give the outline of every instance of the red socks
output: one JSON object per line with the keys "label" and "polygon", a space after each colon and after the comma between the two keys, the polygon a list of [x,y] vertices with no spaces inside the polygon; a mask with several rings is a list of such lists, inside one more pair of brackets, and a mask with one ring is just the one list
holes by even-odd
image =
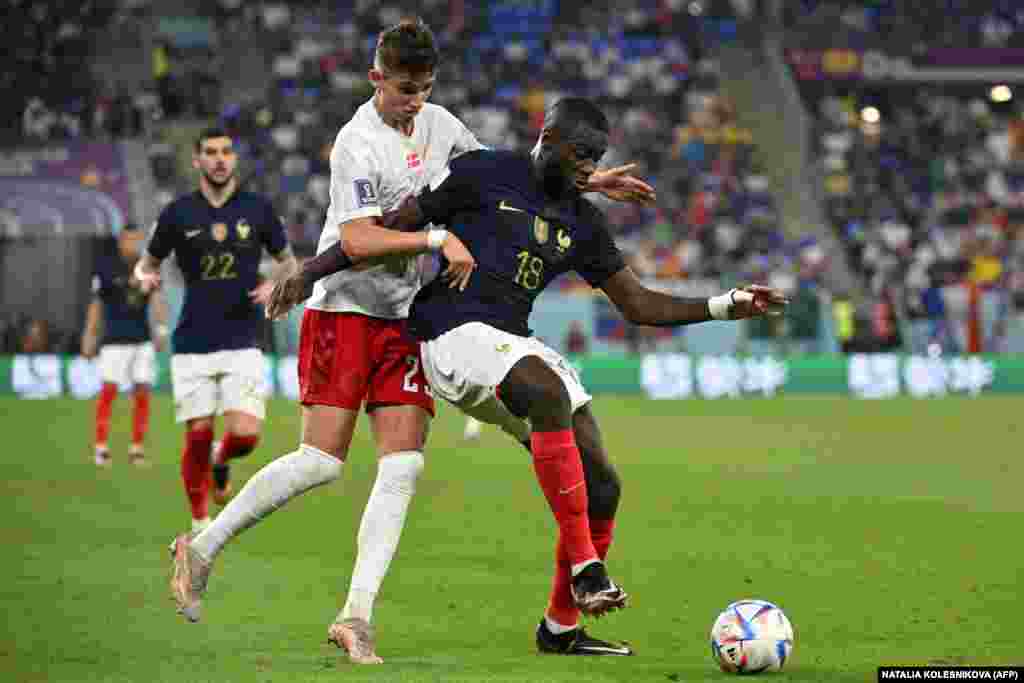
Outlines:
{"label": "red socks", "polygon": [[260,437],[257,435],[240,435],[228,432],[223,437],[218,451],[216,455],[216,461],[220,464],[226,463],[232,459],[245,456],[252,452],[258,443]]}
{"label": "red socks", "polygon": [[[571,626],[578,623],[579,611],[574,602],[571,591],[572,576],[571,571],[572,564],[568,559],[560,539],[556,549],[556,563],[549,605],[545,615],[562,626]],[[612,541],[615,523],[615,519],[590,519],[591,538],[600,559],[604,561]]]}
{"label": "red socks", "polygon": [[96,445],[106,445],[108,441],[110,429],[110,423],[113,403],[118,393],[118,386],[114,383],[104,383],[97,399],[95,421],[95,441]]}
{"label": "red socks", "polygon": [[181,471],[186,493],[189,499],[193,519],[203,519],[208,517],[208,501],[211,484],[210,475],[210,456],[213,439],[213,431],[209,429],[188,430],[185,435],[186,443],[182,458]]}
{"label": "red socks", "polygon": [[132,445],[141,448],[144,443],[149,424],[150,408],[150,392],[148,388],[144,388],[136,387],[134,394],[133,427],[132,432]]}
{"label": "red socks", "polygon": [[[118,391],[118,386],[114,383],[104,383],[97,399],[95,425],[95,443],[99,445],[108,443],[112,410]],[[133,424],[132,429],[132,446],[141,447],[144,442],[149,425],[150,405],[150,394],[149,389],[136,387],[134,394]]]}
{"label": "red socks", "polygon": [[563,544],[570,565],[580,564],[598,558],[591,536],[591,531],[587,515],[587,496],[582,465],[572,429],[551,432],[534,432],[531,436],[531,448],[536,476],[558,523],[559,529],[559,544]]}

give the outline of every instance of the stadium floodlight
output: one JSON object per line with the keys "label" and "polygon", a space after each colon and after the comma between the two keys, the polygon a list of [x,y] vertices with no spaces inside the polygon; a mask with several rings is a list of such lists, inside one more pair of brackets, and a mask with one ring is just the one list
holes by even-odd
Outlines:
{"label": "stadium floodlight", "polygon": [[1004,103],[1009,101],[1012,99],[1013,95],[1012,91],[1009,86],[1004,84],[1002,85],[997,85],[992,87],[989,94],[991,100],[996,103]]}
{"label": "stadium floodlight", "polygon": [[880,112],[876,107],[868,106],[861,109],[861,118],[865,123],[874,124],[879,122],[881,117]]}

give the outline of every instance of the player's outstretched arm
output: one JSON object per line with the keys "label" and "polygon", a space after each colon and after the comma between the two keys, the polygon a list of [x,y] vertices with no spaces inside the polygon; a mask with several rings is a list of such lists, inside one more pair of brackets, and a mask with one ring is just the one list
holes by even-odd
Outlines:
{"label": "player's outstretched arm", "polygon": [[656,201],[656,193],[654,188],[643,180],[632,175],[631,172],[637,168],[637,164],[633,163],[609,169],[595,171],[591,176],[586,189],[587,192],[597,192],[615,201],[640,204],[644,206],[653,206]]}
{"label": "player's outstretched arm", "polygon": [[782,292],[768,287],[753,285],[733,289],[724,294],[706,299],[700,298],[677,297],[652,290],[644,286],[627,266],[609,278],[601,287],[626,319],[635,324],[655,326],[677,326],[713,320],[733,320],[780,313],[789,302]]}

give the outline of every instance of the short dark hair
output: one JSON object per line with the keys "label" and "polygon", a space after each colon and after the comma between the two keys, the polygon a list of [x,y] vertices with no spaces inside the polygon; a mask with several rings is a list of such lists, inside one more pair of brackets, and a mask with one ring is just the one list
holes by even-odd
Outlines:
{"label": "short dark hair", "polygon": [[200,132],[200,133],[196,139],[194,146],[197,153],[201,151],[202,145],[206,140],[222,137],[232,137],[227,131],[219,127],[209,127]]}
{"label": "short dark hair", "polygon": [[440,60],[440,55],[433,32],[419,17],[410,17],[402,20],[397,24],[385,30],[379,35],[376,47],[375,64],[384,70],[413,73],[434,72]]}
{"label": "short dark hair", "polygon": [[584,123],[606,134],[610,132],[610,125],[607,117],[601,109],[589,99],[578,97],[564,97],[555,102],[546,113],[544,121],[544,128],[550,128],[557,127],[563,129],[572,128],[579,123]]}

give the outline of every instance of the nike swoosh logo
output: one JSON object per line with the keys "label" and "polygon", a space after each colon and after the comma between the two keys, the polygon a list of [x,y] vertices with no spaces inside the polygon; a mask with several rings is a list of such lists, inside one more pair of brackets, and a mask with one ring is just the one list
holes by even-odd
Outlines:
{"label": "nike swoosh logo", "polygon": [[528,213],[524,210],[508,205],[504,200],[499,203],[499,210],[515,212]]}
{"label": "nike swoosh logo", "polygon": [[186,231],[185,234],[186,238],[189,239],[193,238],[197,236],[201,233],[201,230],[192,230],[190,231]]}
{"label": "nike swoosh logo", "polygon": [[579,651],[604,653],[620,655],[630,655],[630,650],[625,647],[608,647],[598,646],[582,645],[577,648]]}
{"label": "nike swoosh logo", "polygon": [[585,481],[581,481],[576,484],[566,489],[560,489],[559,492],[560,495],[565,495],[584,485]]}

